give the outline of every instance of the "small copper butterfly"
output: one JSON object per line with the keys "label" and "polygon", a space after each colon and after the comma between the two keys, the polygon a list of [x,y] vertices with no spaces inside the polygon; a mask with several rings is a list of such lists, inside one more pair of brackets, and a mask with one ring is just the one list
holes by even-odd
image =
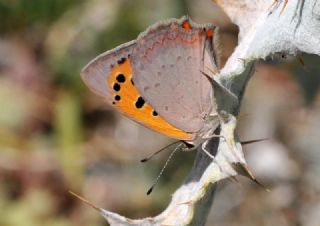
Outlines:
{"label": "small copper butterfly", "polygon": [[211,135],[217,124],[216,106],[213,101],[213,94],[214,90],[211,82],[201,73],[212,74],[218,72],[218,58],[216,52],[216,27],[211,24],[200,25],[193,22],[186,16],[179,19],[172,19],[156,23],[139,35],[137,39],[121,45],[100,55],[87,64],[82,71],[82,78],[86,85],[95,93],[102,97],[118,110],[135,121],[170,137],[185,141],[190,144],[195,144]]}

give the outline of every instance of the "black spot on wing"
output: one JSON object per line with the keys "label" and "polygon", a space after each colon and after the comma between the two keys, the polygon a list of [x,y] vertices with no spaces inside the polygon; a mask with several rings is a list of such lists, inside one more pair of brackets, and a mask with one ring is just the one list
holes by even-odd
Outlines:
{"label": "black spot on wing", "polygon": [[141,97],[139,97],[136,102],[135,104],[136,108],[140,108],[139,109],[143,107],[145,103],[145,100]]}
{"label": "black spot on wing", "polygon": [[120,91],[121,87],[118,83],[116,83],[113,85],[113,89],[116,91]]}
{"label": "black spot on wing", "polygon": [[120,83],[124,83],[126,79],[124,75],[122,74],[118,74],[116,78],[116,80]]}
{"label": "black spot on wing", "polygon": [[122,57],[121,59],[116,62],[119,64],[119,65],[125,63],[126,59],[127,58]]}

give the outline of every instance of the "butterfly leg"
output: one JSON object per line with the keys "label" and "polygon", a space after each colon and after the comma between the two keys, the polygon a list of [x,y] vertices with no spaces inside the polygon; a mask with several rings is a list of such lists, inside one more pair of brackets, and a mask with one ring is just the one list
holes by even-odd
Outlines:
{"label": "butterfly leg", "polygon": [[221,135],[213,134],[209,134],[211,135],[206,135],[202,137],[207,140],[207,141],[212,138],[224,138],[222,139],[226,140],[225,136]]}
{"label": "butterfly leg", "polygon": [[215,157],[208,151],[206,149],[206,145],[208,144],[209,140],[207,140],[203,142],[201,148],[203,152],[213,160],[214,160]]}
{"label": "butterfly leg", "polygon": [[209,117],[213,117],[212,118],[214,117],[218,117],[218,114],[214,112],[215,113],[209,113]]}

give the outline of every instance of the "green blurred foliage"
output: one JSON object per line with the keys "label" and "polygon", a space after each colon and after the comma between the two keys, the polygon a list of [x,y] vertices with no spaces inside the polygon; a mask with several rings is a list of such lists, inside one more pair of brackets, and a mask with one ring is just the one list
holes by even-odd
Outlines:
{"label": "green blurred foliage", "polygon": [[83,0],[70,0],[66,1],[62,0],[48,0],[44,1],[40,0],[0,0],[0,28],[1,32],[6,33],[16,33],[22,30],[26,31],[30,29],[36,29],[38,28],[44,30],[48,29],[50,25],[56,21],[61,15],[69,9],[84,2]]}

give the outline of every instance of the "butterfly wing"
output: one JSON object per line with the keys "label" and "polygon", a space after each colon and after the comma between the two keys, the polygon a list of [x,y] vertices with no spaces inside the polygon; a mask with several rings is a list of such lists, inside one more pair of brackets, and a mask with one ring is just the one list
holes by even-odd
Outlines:
{"label": "butterfly wing", "polygon": [[195,24],[188,18],[185,17],[179,20],[174,19],[156,24],[138,37],[132,58],[134,75],[133,79],[140,93],[155,109],[163,117],[172,125],[184,131],[195,133],[199,132],[203,127],[205,122],[204,118],[214,109],[212,101],[213,90],[208,79],[200,72],[203,71],[212,74],[207,68],[211,71],[217,71],[213,54],[212,56],[214,26],[210,25],[201,26]]}
{"label": "butterfly wing", "polygon": [[86,85],[95,93],[104,98],[118,110],[132,119],[157,131],[177,139],[184,140],[192,140],[194,136],[171,125],[154,110],[152,106],[146,103],[135,86],[132,80],[133,75],[131,58],[133,50],[136,45],[135,41],[132,41],[102,54],[90,62],[82,71],[82,78]]}
{"label": "butterfly wing", "polygon": [[130,42],[126,43],[104,53],[98,56],[92,60],[83,68],[81,72],[81,76],[86,85],[90,88],[91,91],[100,96],[106,99],[111,104],[114,100],[113,91],[113,87],[109,86],[107,82],[108,77],[111,75],[113,70],[118,69],[118,67],[122,65],[126,59],[129,59],[132,53],[133,48],[135,45],[135,40]]}

